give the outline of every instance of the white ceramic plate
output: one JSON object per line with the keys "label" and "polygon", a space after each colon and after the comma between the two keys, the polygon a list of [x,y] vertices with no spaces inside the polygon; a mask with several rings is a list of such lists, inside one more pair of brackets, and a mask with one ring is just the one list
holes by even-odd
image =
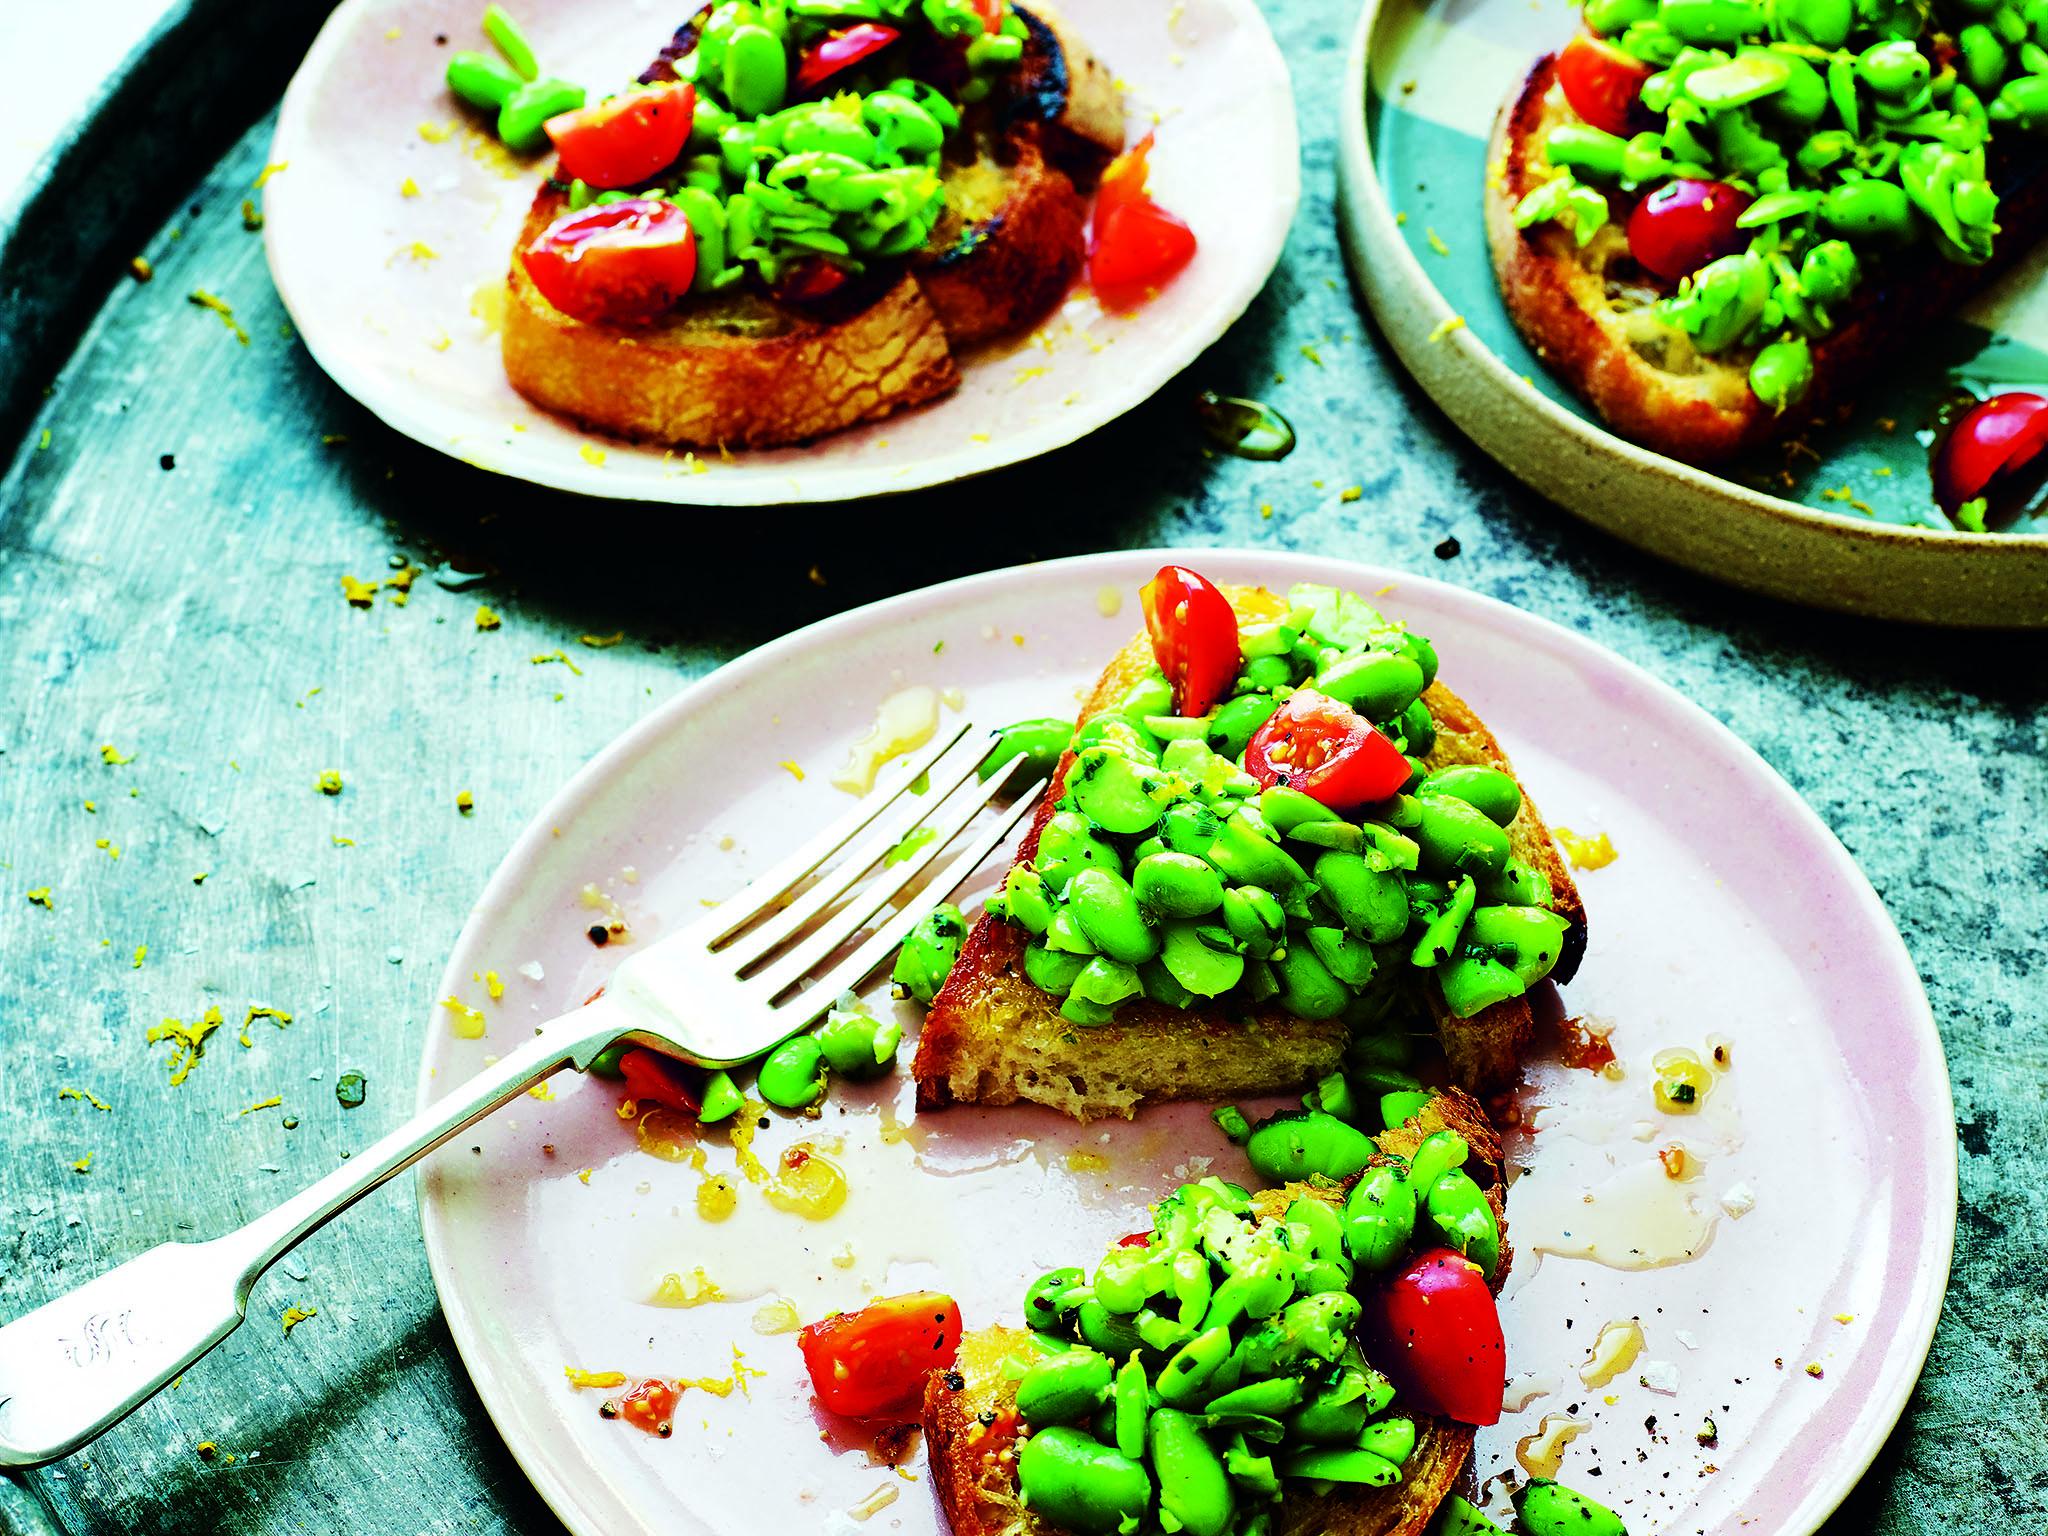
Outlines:
{"label": "white ceramic plate", "polygon": [[[1837,842],[1789,788],[1721,725],[1642,672],[1555,626],[1467,592],[1382,570],[1294,555],[1182,553],[1219,581],[1332,581],[1369,593],[1435,640],[1448,678],[1498,730],[1552,824],[1609,833],[1620,859],[1583,877],[1592,945],[1565,1006],[1612,1022],[1621,1081],[1547,1064],[1534,1071],[1508,1221],[1518,1255],[1504,1312],[1511,1374],[1550,1389],[1478,1439],[1481,1476],[1505,1470],[1544,1414],[1570,1412],[1589,1427],[1565,1452],[1561,1474],[1623,1510],[1637,1535],[1812,1531],[1867,1466],[1917,1378],[1945,1286],[1954,1227],[1956,1162],[1946,1067],[1913,966],[1875,895]],[[793,1338],[752,1329],[765,1298],[787,1296],[806,1320],[870,1294],[938,1284],[956,1295],[970,1327],[1016,1319],[1024,1285],[1046,1267],[1092,1260],[1176,1182],[1204,1171],[1250,1180],[1242,1160],[1192,1104],[1081,1129],[1038,1110],[953,1110],[912,1120],[901,1075],[873,1089],[836,1088],[819,1123],[780,1118],[760,1136],[765,1158],[801,1136],[839,1138],[853,1193],[844,1218],[819,1227],[773,1209],[743,1180],[739,1212],[719,1225],[696,1214],[700,1182],[735,1165],[722,1136],[706,1140],[703,1169],[641,1152],[608,1084],[569,1078],[544,1102],[521,1102],[435,1156],[421,1179],[427,1250],[454,1337],[498,1426],[535,1484],[577,1536],[811,1530],[933,1533],[939,1526],[920,1457],[898,1477],[810,1404]],[[1136,588],[1162,560],[1141,551],[997,571],[848,613],[765,646],[688,689],[599,755],[530,826],[484,893],[441,986],[488,1014],[486,1038],[459,1041],[438,1013],[423,1057],[422,1100],[601,984],[618,953],[588,943],[587,884],[619,900],[638,934],[657,936],[737,885],[846,803],[826,781],[884,692],[902,680],[958,689],[979,721],[1063,712],[1137,622]],[[735,1345],[760,1372],[747,1397],[686,1394],[674,1438],[663,1442],[597,1414],[602,1392],[574,1390],[564,1368],[694,1377],[728,1374]],[[1727,1037],[1733,1062],[1695,1117],[1665,1118],[1651,1108],[1649,1057]],[[1603,1323],[1636,1316],[1648,1335],[1642,1357],[1608,1386],[1588,1391],[1574,1373]],[[680,1312],[646,1305],[663,1275],[699,1269],[731,1299]],[[1700,1250],[1691,1262],[1634,1271],[1567,1256],[1591,1239],[1607,1252]],[[1670,1183],[1656,1153],[1679,1139],[1705,1167],[1694,1183]],[[896,1498],[861,1525],[847,1515],[880,1489]],[[474,977],[493,969],[509,989],[493,1004]],[[1711,1414],[1718,1446],[1694,1438]]]}
{"label": "white ceramic plate", "polygon": [[[513,242],[538,182],[541,162],[517,162],[448,95],[442,76],[451,50],[483,47],[480,0],[345,0],[325,25],[284,97],[270,159],[283,166],[263,187],[267,255],[277,288],[315,360],[348,392],[399,432],[478,466],[556,488],[598,496],[705,505],[830,501],[918,489],[1015,463],[1071,442],[1145,401],[1242,315],[1276,263],[1299,197],[1299,155],[1289,77],[1274,40],[1251,0],[1184,0],[1176,5],[1067,0],[1062,13],[1126,87],[1132,139],[1157,122],[1153,194],[1190,223],[1202,243],[1197,259],[1157,298],[1130,316],[1107,315],[1080,291],[1030,333],[971,356],[959,392],[932,406],[798,448],[695,459],[594,437],[529,405],[505,380],[494,325]],[[516,8],[547,70],[600,91],[632,79],[660,49],[689,7],[580,0],[527,0]]]}
{"label": "white ceramic plate", "polygon": [[1760,457],[1720,475],[1674,461],[1609,432],[1545,367],[1516,333],[1498,294],[1479,213],[1487,143],[1496,111],[1538,58],[1571,36],[1579,18],[1572,0],[1365,0],[1353,37],[1340,98],[1340,229],[1348,259],[1387,338],[1426,392],[1476,444],[1524,482],[1594,526],[1705,575],[1777,597],[1860,614],[1958,627],[2048,627],[2048,539],[2041,532],[1978,534],[1907,525],[1935,518],[1927,455],[1936,406],[1955,392],[2041,387],[2048,373],[2048,246],[2031,253],[1957,315],[1929,329],[1868,387],[1848,422],[1809,436],[1805,452]]}

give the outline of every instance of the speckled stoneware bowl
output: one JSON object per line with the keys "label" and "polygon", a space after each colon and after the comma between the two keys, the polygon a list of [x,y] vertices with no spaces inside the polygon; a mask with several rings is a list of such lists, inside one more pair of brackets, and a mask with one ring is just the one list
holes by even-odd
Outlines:
{"label": "speckled stoneware bowl", "polygon": [[[531,405],[506,382],[496,327],[511,250],[545,163],[512,158],[449,94],[442,76],[451,50],[484,47],[478,0],[345,0],[331,15],[284,96],[270,159],[284,168],[263,185],[266,249],[276,286],[313,358],[344,389],[396,430],[482,468],[585,495],[702,505],[821,503],[929,487],[1017,462],[1067,444],[1147,400],[1238,319],[1275,266],[1299,198],[1299,155],[1290,77],[1253,0],[1189,0],[1175,5],[1069,0],[1057,8],[1123,86],[1130,140],[1157,126],[1151,173],[1154,196],[1189,221],[1203,244],[1194,262],[1155,299],[1131,314],[1109,314],[1080,290],[1028,332],[964,356],[960,390],[930,405],[797,448],[688,456],[590,434]],[[617,88],[645,67],[689,8],[635,0],[526,0],[516,8],[547,70],[600,91]]]}
{"label": "speckled stoneware bowl", "polygon": [[[1333,582],[1363,592],[1434,640],[1445,676],[1501,736],[1550,823],[1609,837],[1620,857],[1580,876],[1591,946],[1562,1006],[1607,1025],[1623,1071],[1609,1076],[1539,1060],[1522,1097],[1507,1225],[1517,1254],[1504,1303],[1511,1411],[1479,1434],[1474,1465],[1500,1509],[1498,1474],[1525,1466],[1516,1444],[1550,1430],[1564,1479],[1616,1506],[1639,1536],[1804,1536],[1818,1527],[1882,1446],[1919,1373],[1945,1289],[1956,1216],[1956,1138],[1942,1049],[1912,962],[1871,886],[1805,802],[1723,726],[1650,676],[1564,629],[1478,595],[1397,572],[1289,554],[1131,551],[991,572],[851,611],[762,647],[687,688],[609,746],[532,820],[474,909],[437,991],[483,1011],[486,1035],[459,1039],[439,1010],[424,1049],[423,1101],[605,982],[621,950],[588,942],[588,886],[619,904],[636,936],[658,938],[769,865],[848,804],[829,779],[886,694],[909,683],[955,691],[964,714],[986,723],[1069,712],[1100,666],[1140,625],[1136,588],[1167,558],[1235,583]],[[1029,1106],[913,1115],[905,1071],[871,1085],[836,1083],[818,1118],[772,1116],[755,1149],[769,1165],[801,1139],[839,1159],[851,1188],[845,1209],[821,1224],[770,1207],[721,1134],[641,1149],[609,1083],[567,1075],[545,1100],[520,1100],[433,1156],[420,1182],[428,1254],[452,1334],[490,1413],[523,1467],[575,1536],[943,1535],[921,1451],[898,1473],[869,1459],[867,1441],[813,1406],[789,1325],[874,1295],[943,1286],[970,1327],[1018,1322],[1024,1287],[1047,1268],[1093,1261],[1181,1181],[1206,1174],[1258,1182],[1198,1102],[1083,1127]],[[747,1393],[687,1392],[667,1441],[599,1416],[608,1389],[577,1388],[564,1369],[732,1381],[739,1350]],[[1695,1114],[1663,1114],[1652,1101],[1653,1057],[1673,1046],[1707,1054],[1718,1036],[1728,1055]],[[1603,1325],[1640,1318],[1642,1349],[1608,1380],[1582,1365]],[[698,1189],[718,1175],[739,1188],[739,1208],[715,1222],[699,1213]],[[1669,1178],[1660,1150],[1686,1146],[1688,1179]],[[689,1308],[651,1305],[670,1273]]]}
{"label": "speckled stoneware bowl", "polygon": [[1347,256],[1383,332],[1421,385],[1465,433],[1518,478],[1583,519],[1645,550],[1752,591],[1862,615],[1962,627],[2048,627],[2048,529],[1983,535],[1911,524],[1941,518],[1933,507],[1927,465],[1933,410],[1956,391],[2048,385],[2048,250],[2035,252],[1951,321],[1902,348],[1898,375],[1873,386],[1848,424],[1808,435],[1813,451],[1724,477],[1655,454],[1607,431],[1545,369],[1512,328],[1494,282],[1480,218],[1486,144],[1495,112],[1538,56],[1556,48],[1578,24],[1571,0],[1367,0],[1351,42],[1340,132],[1340,223]]}

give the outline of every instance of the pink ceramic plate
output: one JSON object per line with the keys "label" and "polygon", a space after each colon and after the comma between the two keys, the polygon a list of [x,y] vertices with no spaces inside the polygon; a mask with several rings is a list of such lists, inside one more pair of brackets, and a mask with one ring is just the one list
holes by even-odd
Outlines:
{"label": "pink ceramic plate", "polygon": [[[936,404],[802,448],[691,458],[596,437],[530,406],[505,381],[496,329],[513,244],[545,162],[516,160],[448,94],[443,76],[450,51],[489,48],[479,27],[484,0],[344,0],[324,26],[282,102],[264,192],[266,250],[275,283],[313,357],[338,384],[389,425],[427,445],[493,471],[588,495],[704,505],[830,501],[918,489],[1006,465],[1069,443],[1141,403],[1182,370],[1242,313],[1275,266],[1299,197],[1299,155],[1289,74],[1253,0],[1175,0],[1174,5],[1068,0],[1056,7],[1124,86],[1130,139],[1156,126],[1152,191],[1191,224],[1203,244],[1197,259],[1155,300],[1129,316],[1110,316],[1079,292],[1029,333],[965,358],[962,388]],[[599,92],[619,89],[645,67],[696,1],[522,0],[511,8],[531,34],[545,69]]]}
{"label": "pink ceramic plate", "polygon": [[[1518,1256],[1505,1308],[1513,1411],[1478,1440],[1482,1478],[1558,1453],[1559,1475],[1621,1509],[1636,1535],[1813,1531],[1866,1467],[1905,1403],[1932,1335],[1952,1252],[1956,1167],[1946,1065],[1915,970],[1876,896],[1835,839],[1784,783],[1717,722],[1644,673],[1555,626],[1474,594],[1389,571],[1299,556],[1214,551],[1178,555],[1221,581],[1338,583],[1369,594],[1436,641],[1446,678],[1495,726],[1552,824],[1611,837],[1617,862],[1582,875],[1593,943],[1564,1007],[1611,1029],[1619,1077],[1541,1064],[1526,1095],[1508,1218]],[[810,1406],[792,1336],[771,1330],[880,1293],[937,1284],[955,1293],[970,1326],[1016,1320],[1023,1287],[1046,1267],[1092,1260],[1177,1181],[1207,1172],[1250,1178],[1197,1105],[1081,1129],[1039,1111],[951,1111],[912,1120],[901,1075],[869,1090],[836,1088],[820,1122],[779,1119],[759,1137],[765,1159],[807,1137],[844,1163],[853,1192],[841,1217],[818,1225],[769,1206],[720,1137],[668,1161],[640,1149],[609,1084],[576,1079],[499,1116],[435,1157],[421,1179],[426,1244],[453,1334],[499,1428],[545,1497],[579,1536],[777,1530],[932,1532],[940,1527],[920,1455],[895,1472]],[[615,900],[638,935],[654,936],[730,890],[846,802],[827,780],[886,692],[907,683],[954,690],[979,721],[1061,713],[1138,622],[1135,590],[1164,557],[1125,552],[990,573],[854,611],[769,644],[690,688],[601,753],[532,824],[494,879],[463,933],[441,989],[484,1011],[488,1034],[466,1041],[438,1014],[423,1061],[422,1099],[596,988],[616,958],[584,937],[596,901]],[[745,1392],[687,1392],[669,1441],[599,1418],[603,1390],[578,1390],[564,1369],[732,1380],[738,1350]],[[1654,1054],[1719,1045],[1727,1060],[1695,1114],[1660,1114],[1650,1096]],[[699,1215],[699,1189],[722,1173],[739,1185],[738,1211],[720,1223]],[[669,1274],[683,1297],[711,1296],[685,1311],[649,1304]],[[1581,1364],[1607,1324],[1609,1381]],[[1685,1146],[1690,1180],[1668,1179],[1658,1154]]]}

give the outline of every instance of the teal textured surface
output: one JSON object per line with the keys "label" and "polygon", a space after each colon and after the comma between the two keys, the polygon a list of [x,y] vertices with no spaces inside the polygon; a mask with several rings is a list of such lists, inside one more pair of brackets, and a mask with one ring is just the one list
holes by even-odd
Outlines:
{"label": "teal textured surface", "polygon": [[[2048,1133],[2048,710],[2048,642],[1893,630],[1766,604],[1669,571],[1533,501],[1446,425],[1372,336],[1345,278],[1332,221],[1334,108],[1348,5],[1266,5],[1295,70],[1305,150],[1305,201],[1280,272],[1235,331],[1147,407],[1069,451],[950,493],[742,516],[583,502],[504,483],[393,437],[328,384],[289,335],[240,205],[265,162],[266,118],[213,167],[171,134],[135,204],[176,191],[178,208],[144,245],[153,281],[121,275],[128,254],[82,242],[72,293],[106,298],[60,373],[22,380],[62,284],[0,308],[0,356],[27,398],[49,383],[0,483],[0,1027],[11,1054],[0,1084],[0,1316],[162,1239],[205,1236],[255,1213],[403,1116],[440,965],[474,896],[524,820],[593,751],[690,677],[816,616],[962,572],[1092,548],[1172,543],[1318,550],[1421,570],[1555,617],[1672,682],[1732,726],[1800,790],[1868,871],[1917,958],[1950,1052],[1962,1141],[1962,1219],[1951,1299],[1914,1407],[1831,1532],[1900,1535],[1970,1521],[2029,1531],[2048,1521],[2048,1189],[2035,1169]],[[249,1325],[167,1394],[81,1456],[0,1490],[0,1530],[378,1536],[556,1530],[486,1421],[440,1323],[408,1191],[376,1195],[257,1288]],[[1198,388],[1270,399],[1294,421],[1302,446],[1275,465],[1207,457],[1191,403]],[[148,1028],[213,1006],[227,1021],[179,1088]],[[340,579],[388,580],[410,561],[418,579],[350,607]],[[334,1088],[345,1070],[367,1074],[368,1102],[344,1110]],[[187,296],[199,289],[231,304],[249,343]],[[235,1034],[253,1005],[290,1011],[289,1028],[257,1018],[244,1050]],[[294,1304],[318,1313],[285,1336],[279,1315]]]}

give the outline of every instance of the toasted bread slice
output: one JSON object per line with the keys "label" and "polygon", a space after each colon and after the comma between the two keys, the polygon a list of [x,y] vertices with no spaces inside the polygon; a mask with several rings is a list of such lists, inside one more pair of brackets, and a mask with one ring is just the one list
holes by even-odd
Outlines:
{"label": "toasted bread slice", "polygon": [[[1143,1103],[1188,1098],[1219,1099],[1299,1089],[1338,1069],[1348,1033],[1341,1021],[1302,1021],[1268,1004],[1242,1020],[1135,999],[1107,1025],[1079,1030],[1058,1014],[1058,1000],[1037,989],[1022,973],[1025,936],[1014,925],[980,916],[923,1025],[913,1067],[920,1109],[959,1103],[1006,1104],[1022,1100],[1043,1104],[1080,1119],[1130,1115]],[[1448,1014],[1431,983],[1426,989],[1455,1079],[1471,1091],[1487,1091],[1512,1082],[1535,1025],[1527,997],[1502,1002],[1465,1021]],[[1585,914],[1575,886],[1536,808],[1526,794],[1509,834],[1515,853],[1544,872],[1553,886],[1553,907],[1571,924],[1553,977],[1568,981],[1583,953]],[[1438,680],[1425,696],[1440,728],[1429,766],[1480,763],[1513,773],[1497,742],[1464,702]],[[1154,666],[1149,641],[1141,633],[1109,663],[1082,709],[1082,722],[1109,708]],[[1241,620],[1274,618],[1287,611],[1287,600],[1262,588],[1224,588]],[[1072,751],[1064,754],[1016,860],[1028,863],[1073,761]]]}
{"label": "toasted bread slice", "polygon": [[[997,1427],[1014,1424],[1015,1382],[1003,1380],[1002,1366],[1008,1358],[1032,1359],[1036,1350],[1028,1332],[995,1327],[964,1338],[956,1368],[927,1377],[923,1417],[937,1497],[954,1536],[1063,1536],[1019,1504],[1012,1431]],[[1474,1434],[1469,1427],[1437,1417],[1417,1417],[1418,1437],[1399,1484],[1383,1488],[1341,1487],[1322,1497],[1301,1491],[1285,1498],[1274,1525],[1279,1536],[1420,1536],[1461,1475],[1470,1456]],[[1411,1156],[1422,1136],[1445,1127],[1458,1131],[1472,1148],[1476,1177],[1482,1164],[1493,1176],[1482,1182],[1502,1224],[1504,1249],[1491,1286],[1498,1292],[1513,1258],[1506,1244],[1499,1142],[1478,1104],[1456,1091],[1437,1098],[1404,1126],[1389,1129],[1376,1138],[1384,1151]],[[1262,1218],[1275,1221],[1301,1195],[1341,1202],[1344,1190],[1321,1183],[1291,1185],[1257,1193],[1254,1207]]]}
{"label": "toasted bread slice", "polygon": [[1523,196],[1546,179],[1545,138],[1551,128],[1578,120],[1557,82],[1555,55],[1540,59],[1496,119],[1489,155],[1484,217],[1495,271],[1510,318],[1537,354],[1619,434],[1670,457],[1700,465],[1718,464],[1816,420],[1831,404],[1848,399],[1861,379],[1902,356],[1902,338],[1952,308],[2048,232],[2048,171],[2025,134],[2010,130],[1993,144],[2002,152],[1992,171],[2001,195],[1996,256],[1986,267],[1963,267],[1923,247],[1885,259],[1840,314],[1836,331],[1814,343],[1812,390],[1796,409],[1774,414],[1748,387],[1752,349],[1710,357],[1696,352],[1684,332],[1659,320],[1649,308],[1666,290],[1631,260],[1623,210],[1581,250],[1570,232],[1553,222],[1518,231],[1512,213]]}
{"label": "toasted bread slice", "polygon": [[[964,149],[943,166],[945,212],[926,247],[907,267],[848,285],[824,304],[786,304],[752,290],[694,297],[653,327],[596,325],[573,319],[549,306],[514,258],[502,344],[508,379],[532,402],[595,429],[650,443],[697,446],[782,447],[893,414],[957,389],[956,350],[1026,326],[1071,288],[1085,257],[1085,204],[1075,178],[1088,185],[1122,140],[1122,112],[1106,71],[1055,18],[1018,11],[1030,34],[1019,69],[995,102],[973,114]],[[537,194],[515,249],[522,249],[567,209],[561,193],[549,182]],[[675,61],[695,46],[698,19],[690,19],[641,78],[673,79]]]}

